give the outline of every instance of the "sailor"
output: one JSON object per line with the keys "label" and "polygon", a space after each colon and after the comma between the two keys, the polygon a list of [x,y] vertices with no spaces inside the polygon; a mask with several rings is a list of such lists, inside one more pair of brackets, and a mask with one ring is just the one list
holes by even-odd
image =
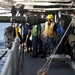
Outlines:
{"label": "sailor", "polygon": [[[61,19],[59,18],[57,18],[56,27],[57,27],[56,30],[56,37],[55,48],[57,46],[61,39],[65,31],[65,30],[61,25]],[[61,52],[62,48],[62,44],[61,44],[58,49],[57,52],[58,53],[63,53]]]}
{"label": "sailor", "polygon": [[46,19],[48,20],[46,21],[44,27],[45,25],[44,30],[42,34],[43,38],[43,55],[40,57],[45,57],[46,55],[51,53],[53,50],[54,45],[54,41],[56,37],[56,26],[54,21],[53,20],[53,16],[53,15],[51,14],[47,15]]}
{"label": "sailor", "polygon": [[38,26],[40,25],[33,25],[32,28],[31,32],[32,38],[32,44],[33,52],[32,57],[38,57],[38,43],[39,31],[39,27]]}

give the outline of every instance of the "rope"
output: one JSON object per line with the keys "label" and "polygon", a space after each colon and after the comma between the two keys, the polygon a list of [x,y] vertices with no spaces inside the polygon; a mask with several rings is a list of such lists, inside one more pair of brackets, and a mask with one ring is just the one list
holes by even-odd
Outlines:
{"label": "rope", "polygon": [[37,75],[46,75],[49,68],[52,60],[54,58],[51,58],[51,55],[54,55],[56,52],[62,41],[70,27],[73,21],[73,18],[70,23],[62,37],[60,41],[56,47],[53,51],[52,53],[48,58],[46,62],[42,68],[37,71]]}
{"label": "rope", "polygon": [[5,53],[1,56],[0,57],[0,61],[7,53],[7,51],[5,51]]}

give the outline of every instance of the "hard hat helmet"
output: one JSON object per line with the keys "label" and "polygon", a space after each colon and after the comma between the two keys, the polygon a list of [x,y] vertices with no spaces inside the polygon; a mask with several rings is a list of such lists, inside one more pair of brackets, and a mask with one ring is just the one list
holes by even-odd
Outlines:
{"label": "hard hat helmet", "polygon": [[53,19],[53,15],[51,14],[49,14],[49,16],[48,14],[46,18],[49,19]]}

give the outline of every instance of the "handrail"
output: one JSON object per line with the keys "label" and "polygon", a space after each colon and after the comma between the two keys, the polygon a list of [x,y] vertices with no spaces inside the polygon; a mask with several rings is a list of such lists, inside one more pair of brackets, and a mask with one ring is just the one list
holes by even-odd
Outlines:
{"label": "handrail", "polygon": [[8,54],[9,54],[5,64],[1,73],[1,75],[9,75],[7,74],[8,72],[9,68],[12,61],[11,60],[13,57],[13,51],[9,51]]}
{"label": "handrail", "polygon": [[18,37],[16,37],[14,43],[13,41],[13,45],[11,49],[11,50],[8,51],[8,56],[5,64],[2,70],[1,75],[16,75],[16,73],[18,65],[17,66],[18,62],[17,64],[18,60],[18,55],[19,49],[18,51],[19,47],[19,41]]}

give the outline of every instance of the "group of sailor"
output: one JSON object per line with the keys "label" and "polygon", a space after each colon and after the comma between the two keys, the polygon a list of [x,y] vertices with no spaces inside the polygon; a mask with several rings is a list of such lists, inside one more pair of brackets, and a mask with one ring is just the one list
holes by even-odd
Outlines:
{"label": "group of sailor", "polygon": [[33,51],[31,52],[33,52],[32,57],[38,57],[40,53],[41,55],[41,57],[46,57],[46,56],[51,54],[54,48],[55,47],[56,47],[62,36],[65,30],[64,30],[62,26],[61,28],[60,22],[60,18],[57,18],[57,22],[54,22],[54,19],[52,18],[54,18],[52,14],[48,14],[50,15],[47,15],[46,19],[48,20],[44,23],[42,25],[41,23],[37,25],[31,25],[28,23],[26,23],[23,27],[23,32],[24,30],[23,35],[24,40],[23,40],[25,43],[27,48],[27,52]]}
{"label": "group of sailor", "polygon": [[[25,45],[27,48],[27,52],[33,51],[31,52],[33,52],[32,57],[38,57],[40,53],[41,55],[41,57],[45,57],[51,54],[56,46],[57,46],[65,31],[65,29],[61,24],[61,18],[58,16],[57,15],[56,22],[54,20],[54,16],[51,14],[50,14],[46,16],[46,22],[44,23],[40,23],[36,25],[31,25],[28,23],[27,22],[24,26],[23,24],[23,41],[22,39],[23,43],[27,44]],[[57,51],[58,53],[62,53],[63,52],[67,54],[68,54],[68,50],[66,44],[63,44],[67,41],[64,39],[60,45]],[[16,36],[19,36],[17,34],[16,32]],[[18,31],[18,29],[15,30]]]}

